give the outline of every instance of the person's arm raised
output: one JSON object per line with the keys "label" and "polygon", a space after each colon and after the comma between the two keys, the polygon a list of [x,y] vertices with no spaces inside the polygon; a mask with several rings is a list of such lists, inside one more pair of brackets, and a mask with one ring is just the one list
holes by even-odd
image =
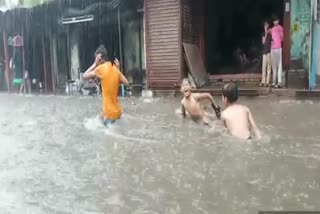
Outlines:
{"label": "person's arm raised", "polygon": [[185,117],[186,119],[186,110],[182,102],[181,103],[181,113],[184,119]]}
{"label": "person's arm raised", "polygon": [[83,78],[86,80],[94,79],[96,76],[95,70],[94,70],[96,67],[94,63],[88,70],[84,73]]}
{"label": "person's arm raised", "polygon": [[99,64],[101,60],[101,56],[102,55],[98,54],[95,59],[95,61],[92,66],[89,67],[85,72],[83,76],[84,79],[87,80],[94,79],[96,76],[95,68],[96,70],[96,68]]}
{"label": "person's arm raised", "polygon": [[212,108],[213,108],[218,119],[220,119],[221,115],[221,111],[219,106],[216,103],[212,95],[208,93],[194,93],[193,95],[195,99],[199,101],[202,100],[209,100],[211,103]]}
{"label": "person's arm raised", "polygon": [[114,63],[115,65],[118,69],[120,73],[120,82],[126,86],[128,87],[129,85],[129,83],[126,77],[121,73],[120,68],[120,63],[118,59],[116,57]]}

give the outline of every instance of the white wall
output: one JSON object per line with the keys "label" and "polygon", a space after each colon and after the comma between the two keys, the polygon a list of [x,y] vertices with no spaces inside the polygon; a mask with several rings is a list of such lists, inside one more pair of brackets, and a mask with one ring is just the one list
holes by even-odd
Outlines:
{"label": "white wall", "polygon": [[123,37],[124,47],[123,47],[125,59],[125,67],[126,71],[128,71],[134,68],[140,68],[140,52],[142,47],[140,47],[139,27],[139,23],[138,20],[132,20],[127,22],[123,23]]}
{"label": "white wall", "polygon": [[71,66],[71,78],[72,80],[76,80],[80,78],[79,77],[78,71],[80,67],[79,48],[79,42],[78,35],[79,35],[77,31],[75,30],[74,29],[71,33],[70,38],[70,55],[71,62],[70,60]]}

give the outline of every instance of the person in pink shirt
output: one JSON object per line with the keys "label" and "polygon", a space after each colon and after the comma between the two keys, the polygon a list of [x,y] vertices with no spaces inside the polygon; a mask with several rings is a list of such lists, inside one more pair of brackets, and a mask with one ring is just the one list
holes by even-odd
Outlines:
{"label": "person in pink shirt", "polygon": [[283,32],[283,28],[279,23],[279,18],[275,17],[273,22],[274,24],[273,28],[271,30],[272,41],[271,50],[272,74],[273,72],[273,83],[272,85],[277,88],[283,87],[282,86],[282,50]]}

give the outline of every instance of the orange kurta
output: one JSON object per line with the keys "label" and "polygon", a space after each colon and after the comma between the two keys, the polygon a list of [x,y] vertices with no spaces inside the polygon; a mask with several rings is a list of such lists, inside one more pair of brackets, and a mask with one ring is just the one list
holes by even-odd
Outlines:
{"label": "orange kurta", "polygon": [[97,77],[99,77],[101,81],[102,95],[102,107],[104,119],[108,119],[113,120],[119,119],[121,116],[122,112],[120,104],[118,100],[119,86],[121,79],[121,73],[117,67],[113,65],[109,62],[106,62],[106,63],[99,65],[95,70]]}

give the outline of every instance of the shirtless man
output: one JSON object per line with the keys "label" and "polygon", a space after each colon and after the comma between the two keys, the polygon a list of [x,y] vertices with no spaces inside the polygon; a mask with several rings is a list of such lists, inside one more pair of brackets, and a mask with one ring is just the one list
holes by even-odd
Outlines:
{"label": "shirtless man", "polygon": [[210,121],[209,114],[203,110],[200,104],[199,101],[204,100],[209,100],[211,103],[211,105],[215,111],[217,118],[221,119],[220,118],[220,108],[215,102],[213,98],[210,94],[206,93],[191,93],[191,85],[188,79],[184,79],[182,83],[181,90],[184,96],[181,102],[182,106],[182,114],[184,118],[185,118],[187,114],[191,117],[191,119],[198,122],[199,121],[203,121],[205,125],[209,125]]}
{"label": "shirtless man", "polygon": [[257,139],[261,139],[261,135],[259,130],[256,125],[251,113],[248,107],[241,105],[236,103],[238,99],[238,89],[236,83],[228,83],[223,87],[222,94],[222,100],[226,108],[222,113],[221,116],[222,121],[224,121],[224,124],[230,134],[240,139],[246,140],[251,139],[254,135]]}

